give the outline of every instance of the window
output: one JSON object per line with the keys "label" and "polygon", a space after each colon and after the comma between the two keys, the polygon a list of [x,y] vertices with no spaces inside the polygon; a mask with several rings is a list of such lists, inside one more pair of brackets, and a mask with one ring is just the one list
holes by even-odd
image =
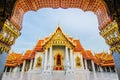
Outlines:
{"label": "window", "polygon": [[37,61],[36,67],[39,68],[42,66],[42,59],[43,58],[39,57],[38,56]]}
{"label": "window", "polygon": [[78,57],[76,57],[76,67],[81,67],[80,58]]}

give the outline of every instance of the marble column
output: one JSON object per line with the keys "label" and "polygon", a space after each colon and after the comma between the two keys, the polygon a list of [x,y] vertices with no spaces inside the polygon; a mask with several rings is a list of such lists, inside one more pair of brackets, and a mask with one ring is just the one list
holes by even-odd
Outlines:
{"label": "marble column", "polygon": [[109,67],[109,71],[112,72],[110,65]]}
{"label": "marble column", "polygon": [[100,73],[100,69],[98,64],[97,67],[97,69]]}
{"label": "marble column", "polygon": [[18,71],[18,67],[17,66],[13,68],[13,72],[17,72]]}
{"label": "marble column", "polygon": [[101,66],[99,66],[100,70],[100,72],[103,72],[103,70]]}
{"label": "marble column", "polygon": [[50,70],[52,70],[53,65],[52,61],[53,62],[52,58],[53,60],[52,56],[53,58],[52,51],[52,45],[50,48],[49,60],[50,64]]}
{"label": "marble column", "polygon": [[85,69],[83,61],[83,56],[81,54],[81,61],[80,61],[82,64],[82,68]]}
{"label": "marble column", "polygon": [[47,62],[48,50],[45,50],[45,59],[44,66],[44,70],[47,70]]}
{"label": "marble column", "polygon": [[107,72],[107,68],[105,66],[105,72]]}
{"label": "marble column", "polygon": [[93,60],[91,60],[92,65],[92,69],[94,73],[95,71],[95,66]]}
{"label": "marble column", "polygon": [[71,69],[73,69],[73,50],[70,50],[70,59],[71,65]]}
{"label": "marble column", "polygon": [[66,69],[69,69],[69,60],[68,51],[68,47],[65,47],[66,59]]}
{"label": "marble column", "polygon": [[75,70],[76,64],[74,63],[76,63],[75,59],[75,55],[73,53],[73,67]]}
{"label": "marble column", "polygon": [[85,63],[85,67],[87,71],[88,70],[87,61],[88,60],[84,59]]}
{"label": "marble column", "polygon": [[7,68],[8,68],[6,65],[5,72],[7,72]]}
{"label": "marble column", "polygon": [[30,64],[29,72],[32,68],[33,60],[34,59],[31,59]]}
{"label": "marble column", "polygon": [[1,80],[2,76],[3,76],[3,72],[5,67],[6,61],[8,54],[7,52],[3,53],[4,52],[0,52],[0,60],[1,58],[0,65],[0,80]]}
{"label": "marble column", "polygon": [[22,68],[22,72],[24,72],[26,61],[24,60]]}
{"label": "marble column", "polygon": [[10,67],[10,71],[8,72],[12,72],[12,67]]}

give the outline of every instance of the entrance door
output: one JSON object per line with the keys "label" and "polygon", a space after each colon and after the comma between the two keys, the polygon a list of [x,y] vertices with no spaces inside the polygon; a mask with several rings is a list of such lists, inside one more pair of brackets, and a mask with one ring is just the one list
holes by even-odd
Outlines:
{"label": "entrance door", "polygon": [[55,58],[55,70],[63,70],[63,66],[62,63],[63,63],[62,60],[63,62],[62,57],[60,54],[57,54]]}

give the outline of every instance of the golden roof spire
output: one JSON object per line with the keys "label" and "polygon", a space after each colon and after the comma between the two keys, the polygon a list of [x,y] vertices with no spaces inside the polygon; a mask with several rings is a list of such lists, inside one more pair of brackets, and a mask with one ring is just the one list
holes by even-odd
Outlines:
{"label": "golden roof spire", "polygon": [[61,27],[60,22],[58,22],[58,27]]}
{"label": "golden roof spire", "polygon": [[63,32],[61,28],[60,22],[59,21],[56,29],[57,32],[57,30],[61,30]]}

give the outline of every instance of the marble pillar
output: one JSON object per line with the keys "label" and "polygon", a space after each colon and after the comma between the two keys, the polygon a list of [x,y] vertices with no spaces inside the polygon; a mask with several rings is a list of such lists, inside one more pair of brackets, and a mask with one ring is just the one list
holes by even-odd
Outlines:
{"label": "marble pillar", "polygon": [[68,51],[68,47],[65,47],[65,51],[66,57],[66,69],[69,69],[69,63],[70,65],[69,60]]}
{"label": "marble pillar", "polygon": [[30,66],[29,70],[31,70],[32,69],[33,59],[30,61]]}
{"label": "marble pillar", "polygon": [[73,69],[73,50],[70,50],[70,57],[71,69]]}
{"label": "marble pillar", "polygon": [[25,60],[23,61],[22,72],[24,72],[26,61]]}
{"label": "marble pillar", "polygon": [[47,58],[48,54],[48,50],[45,50],[45,59],[44,66],[44,70],[47,70],[47,60],[48,62]]}
{"label": "marble pillar", "polygon": [[91,59],[92,67],[93,72],[95,72],[95,66],[93,61]]}
{"label": "marble pillar", "polygon": [[53,68],[53,58],[52,49],[52,45],[50,48],[49,60],[50,66],[50,70],[54,69]]}
{"label": "marble pillar", "polygon": [[85,64],[85,69],[88,70],[87,60],[85,59],[84,58]]}

